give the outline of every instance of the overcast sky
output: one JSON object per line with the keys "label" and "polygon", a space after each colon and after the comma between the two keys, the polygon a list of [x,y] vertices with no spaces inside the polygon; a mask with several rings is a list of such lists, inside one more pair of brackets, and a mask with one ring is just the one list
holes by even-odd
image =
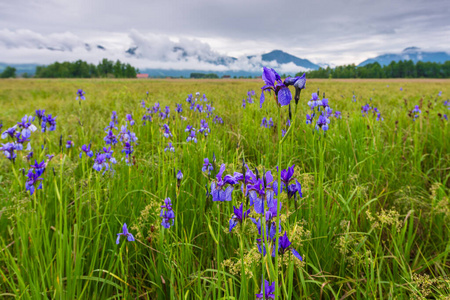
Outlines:
{"label": "overcast sky", "polygon": [[[70,0],[0,0],[0,62],[24,62],[47,63],[55,61],[82,59],[95,62],[102,57],[126,60],[140,67],[154,66],[161,67],[180,67],[180,58],[176,53],[168,54],[174,46],[184,47],[192,57],[204,56],[213,57],[224,55],[237,57],[265,53],[275,49],[280,49],[301,58],[306,58],[316,63],[329,63],[335,65],[358,63],[368,58],[388,52],[401,52],[405,47],[416,46],[426,50],[441,50],[450,52],[450,0],[321,0],[301,1],[195,0]],[[126,57],[124,51],[133,46],[139,46],[141,59]],[[189,56],[181,65],[187,68],[199,61]],[[84,43],[88,43],[96,49],[85,50]],[[95,45],[103,45],[107,51],[98,50]],[[49,51],[48,47],[65,51]],[[242,59],[239,64],[248,64]]]}

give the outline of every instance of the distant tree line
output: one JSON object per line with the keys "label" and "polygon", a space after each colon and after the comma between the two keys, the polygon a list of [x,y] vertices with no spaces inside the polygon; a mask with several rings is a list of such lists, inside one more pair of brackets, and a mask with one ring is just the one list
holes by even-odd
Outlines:
{"label": "distant tree line", "polygon": [[196,78],[194,79],[203,78],[210,78],[215,79],[220,77],[217,74],[213,73],[206,74],[204,73],[191,73],[190,76],[190,78]]}
{"label": "distant tree line", "polygon": [[[406,60],[397,62],[393,61],[388,65],[382,66],[377,62],[361,66],[350,65],[340,66],[333,68],[328,67],[317,70],[310,71],[306,74],[308,78],[450,78],[450,60],[444,63],[424,62],[420,61],[415,64],[412,60]],[[297,75],[301,75],[299,72]]]}
{"label": "distant tree line", "polygon": [[118,60],[115,62],[104,58],[97,66],[93,64],[88,64],[87,62],[80,60],[73,62],[64,62],[62,63],[56,62],[47,66],[37,66],[36,69],[35,77],[40,78],[96,78],[100,77],[115,78],[136,78],[136,74],[138,73],[138,69],[134,68],[129,64],[122,63]]}
{"label": "distant tree line", "polygon": [[15,78],[16,76],[16,68],[8,66],[4,69],[4,71],[0,73],[0,78]]}

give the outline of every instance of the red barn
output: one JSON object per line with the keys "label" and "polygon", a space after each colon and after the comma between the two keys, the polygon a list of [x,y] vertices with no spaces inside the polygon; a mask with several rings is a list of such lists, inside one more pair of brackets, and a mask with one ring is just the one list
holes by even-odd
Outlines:
{"label": "red barn", "polygon": [[149,75],[145,73],[141,74],[137,74],[136,77],[137,78],[148,78]]}

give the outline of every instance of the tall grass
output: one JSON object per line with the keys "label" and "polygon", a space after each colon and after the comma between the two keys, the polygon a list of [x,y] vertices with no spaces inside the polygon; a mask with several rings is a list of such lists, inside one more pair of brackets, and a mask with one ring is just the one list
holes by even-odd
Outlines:
{"label": "tall grass", "polygon": [[[261,277],[275,282],[270,268],[278,265],[278,294],[280,299],[444,298],[450,293],[449,270],[450,238],[449,234],[450,206],[450,126],[441,116],[450,112],[443,104],[450,94],[449,81],[309,81],[302,94],[293,126],[278,155],[278,127],[266,128],[259,126],[263,117],[278,119],[277,106],[267,102],[259,109],[259,93],[262,82],[255,80],[144,80],[1,80],[0,85],[0,117],[4,130],[39,108],[58,116],[56,132],[32,133],[31,142],[36,160],[42,161],[46,154],[55,154],[44,173],[43,188],[30,195],[25,189],[25,177],[20,169],[29,169],[25,151],[19,152],[14,165],[2,155],[0,162],[0,296],[5,298],[118,299],[253,299],[261,290]],[[290,255],[279,256],[278,263],[269,255],[263,261],[256,245],[257,229],[249,219],[229,233],[228,222],[233,214],[233,206],[249,208],[247,200],[236,185],[232,202],[213,202],[205,193],[222,163],[226,164],[226,174],[242,171],[242,160],[253,170],[276,172],[277,164],[282,170],[295,163],[295,176],[302,185],[303,197],[296,202],[282,195],[281,225],[303,259],[302,263]],[[126,164],[119,145],[113,149],[118,162],[113,172],[97,172],[92,168],[93,160],[79,154],[81,145],[91,143],[95,151],[104,146],[104,131],[113,110],[117,111],[121,125],[125,123],[125,115],[131,113],[137,123],[132,129],[139,139],[130,165]],[[305,124],[309,95],[319,88],[329,98],[331,107],[342,112],[342,119],[332,119],[326,135]],[[216,109],[211,117],[190,110],[185,97],[198,91],[206,96]],[[161,120],[155,114],[152,122],[142,125],[142,98],[150,108],[156,101],[172,110],[170,120]],[[174,226],[167,229],[161,226],[160,207],[166,197],[171,197],[175,214]],[[186,124],[200,127],[200,119],[205,119],[212,130],[207,137],[197,135],[198,143],[187,142]],[[380,110],[385,121],[377,121],[374,115],[361,117],[361,106],[368,103]],[[175,153],[163,151],[169,140],[162,135],[161,127],[166,122],[170,125]],[[137,241],[115,243],[124,222]],[[215,169],[210,175],[201,171],[204,157],[211,159],[216,156]],[[251,89],[256,91],[255,103],[242,107],[242,100]],[[80,87],[85,91],[87,100],[81,103],[81,114],[75,93]],[[414,121],[407,113],[419,104],[423,113]],[[61,134],[63,142],[72,139],[76,147],[67,149],[59,144]],[[175,103],[183,103],[184,122],[175,111]],[[286,124],[288,110],[281,108],[281,123]],[[215,124],[211,120],[216,114],[224,119],[224,124]],[[185,174],[179,185],[175,176],[179,169]]]}

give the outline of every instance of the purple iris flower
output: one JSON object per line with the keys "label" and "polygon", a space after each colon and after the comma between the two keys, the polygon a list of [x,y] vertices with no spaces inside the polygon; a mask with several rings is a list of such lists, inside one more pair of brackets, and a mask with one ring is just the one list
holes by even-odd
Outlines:
{"label": "purple iris flower", "polygon": [[39,120],[43,120],[42,119],[45,115],[45,110],[36,110],[35,113]]}
{"label": "purple iris flower", "polygon": [[74,142],[70,140],[69,139],[66,143],[66,148],[68,149],[74,147]]}
{"label": "purple iris flower", "polygon": [[185,130],[185,132],[190,132],[193,128],[193,126],[189,125],[188,124]]}
{"label": "purple iris flower", "polygon": [[284,80],[285,87],[286,86],[293,85],[295,89],[296,92],[294,97],[296,105],[297,105],[300,97],[300,94],[301,90],[305,88],[306,82],[306,76],[305,72],[302,76],[292,77],[294,78],[289,77]]}
{"label": "purple iris flower", "polygon": [[150,121],[150,122],[152,121],[152,117],[149,113],[149,115],[145,115],[145,113],[142,118],[143,121],[143,125],[146,125],[146,121]]}
{"label": "purple iris flower", "polygon": [[446,113],[445,115],[444,113],[443,118],[444,119],[447,121],[448,121],[448,117]]}
{"label": "purple iris flower", "polygon": [[125,223],[124,223],[122,228],[123,232],[117,234],[116,244],[119,244],[120,240],[121,235],[122,236],[126,237],[129,242],[131,242],[135,241],[135,239],[133,235],[129,232],[127,228],[127,224]]}
{"label": "purple iris flower", "polygon": [[248,185],[248,191],[250,199],[250,205],[254,205],[255,212],[262,214],[268,208],[274,206],[274,198],[275,190],[277,190],[277,183],[274,179],[270,171],[267,171],[264,178],[260,178],[256,180],[253,184]]}
{"label": "purple iris flower", "polygon": [[[21,133],[16,133],[16,150],[23,150],[23,144],[30,141],[29,136],[30,138],[30,133],[29,131],[25,131]],[[31,146],[29,142],[26,150],[29,151],[31,150]]]}
{"label": "purple iris flower", "polygon": [[167,138],[170,138],[168,137],[173,135],[172,134],[168,125],[167,124],[163,124],[163,129],[164,131],[163,136]]}
{"label": "purple iris flower", "polygon": [[171,142],[169,142],[168,145],[164,150],[165,152],[168,151],[175,152],[175,148],[173,146]]}
{"label": "purple iris flower", "polygon": [[161,119],[162,120],[166,119],[168,117],[164,112],[160,112],[159,115]]}
{"label": "purple iris flower", "polygon": [[183,174],[180,169],[177,173],[176,177],[178,181],[181,181],[183,178]]}
{"label": "purple iris flower", "polygon": [[131,114],[127,114],[126,116],[126,120],[129,121],[131,126],[132,126],[136,123],[135,122],[133,119]]}
{"label": "purple iris flower", "polygon": [[379,121],[383,121],[384,119],[385,118],[381,117],[381,113],[377,113],[377,117],[376,120]]}
{"label": "purple iris flower", "polygon": [[[282,189],[283,187],[284,186],[288,186],[291,180],[293,180],[293,176],[295,171],[294,172],[295,165],[290,166],[292,167],[288,167],[288,169],[283,169],[281,172],[281,180],[284,185],[282,185]],[[278,170],[278,167],[277,168]]]}
{"label": "purple iris flower", "polygon": [[78,89],[77,94],[76,100],[86,100],[84,94],[85,96],[85,92],[81,89]]}
{"label": "purple iris flower", "polygon": [[51,131],[55,131],[56,129],[56,117],[57,119],[56,115],[53,119],[52,114],[48,114],[46,117],[46,121],[49,125],[49,129],[47,130]]}
{"label": "purple iris flower", "polygon": [[118,123],[118,117],[116,111],[112,111],[111,120],[113,123],[117,125]]}
{"label": "purple iris flower", "polygon": [[114,121],[111,121],[109,124],[104,130],[107,131],[114,130],[112,129],[118,130],[118,129],[115,125]]}
{"label": "purple iris flower", "polygon": [[106,155],[102,153],[98,153],[95,158],[93,168],[97,171],[101,171],[103,168],[104,166],[106,172],[107,171],[109,170],[109,164],[107,160]]}
{"label": "purple iris flower", "polygon": [[311,124],[314,116],[313,114],[309,115],[310,114],[306,114],[306,123],[307,125]]}
{"label": "purple iris flower", "polygon": [[27,156],[26,155],[27,161],[30,161],[33,156],[33,152],[31,150]]}
{"label": "purple iris flower", "polygon": [[256,294],[256,299],[275,299],[275,294],[274,296],[275,288],[275,282],[272,282],[272,284],[269,284],[269,281],[265,280],[266,281],[262,284],[261,285],[261,292],[258,294]]}
{"label": "purple iris flower", "polygon": [[340,111],[336,111],[335,114],[335,118],[341,118],[341,112]]}
{"label": "purple iris flower", "polygon": [[245,108],[246,108],[246,99],[244,98],[242,103],[242,107]]}
{"label": "purple iris flower", "polygon": [[12,127],[6,130],[1,134],[1,138],[4,139],[8,137],[8,136],[12,138],[16,137],[15,136],[16,128],[14,127]]}
{"label": "purple iris flower", "polygon": [[268,90],[274,92],[276,96],[279,105],[284,106],[289,104],[292,99],[292,96],[289,88],[284,85],[278,73],[274,69],[264,67],[262,77],[266,85],[261,88],[262,90],[260,100],[260,108],[262,108],[262,105],[265,100],[264,91]]}
{"label": "purple iris flower", "polygon": [[300,198],[302,197],[301,184],[295,178],[295,183],[287,186],[287,191],[288,199],[291,199],[294,195],[295,199],[297,194],[301,197]]}
{"label": "purple iris flower", "polygon": [[[222,164],[219,172],[216,176],[217,180],[212,182],[211,185],[211,194],[214,202],[215,201],[232,201],[231,196],[233,189],[234,189],[232,185],[236,184],[237,180],[232,176],[231,175],[227,175],[223,176],[223,172],[225,171],[226,165]],[[224,190],[226,184],[228,184],[228,186]]]}
{"label": "purple iris flower", "polygon": [[317,93],[312,93],[312,97],[308,103],[309,107],[310,105],[311,110],[312,110],[316,109],[314,108],[321,105],[322,103],[322,102],[319,98]]}
{"label": "purple iris flower", "polygon": [[404,88],[400,87],[400,91],[403,91],[403,89]]}
{"label": "purple iris flower", "polygon": [[270,118],[268,122],[268,126],[269,128],[274,127],[274,123],[272,118]]}
{"label": "purple iris flower", "polygon": [[83,151],[88,157],[93,157],[93,152],[91,150],[91,144],[87,145],[82,145],[81,149],[82,151],[79,156],[81,158],[82,156]]}
{"label": "purple iris flower", "polygon": [[315,127],[317,130],[322,129],[323,131],[327,131],[329,128],[328,123],[329,125],[330,121],[326,116],[322,114],[322,115],[319,116],[318,119],[316,123],[316,127]]}
{"label": "purple iris flower", "polygon": [[109,130],[108,134],[104,137],[104,140],[107,145],[111,144],[114,145],[118,143],[118,141],[116,135],[113,134],[112,130]]}
{"label": "purple iris flower", "polygon": [[159,102],[156,102],[154,106],[153,107],[153,112],[156,113],[159,111],[160,111],[160,106]]}
{"label": "purple iris flower", "polygon": [[174,221],[175,215],[172,209],[172,206],[171,199],[169,198],[164,199],[165,205],[161,206],[160,218],[161,217],[162,217],[162,221],[161,225],[165,228],[167,229],[174,225]]}
{"label": "purple iris flower", "polygon": [[208,136],[209,131],[210,133],[210,128],[208,127],[208,123],[204,120],[202,118],[201,122],[201,126],[198,132],[201,133],[202,133],[206,136]]}
{"label": "purple iris flower", "polygon": [[177,104],[176,111],[179,113],[183,112],[182,111],[182,104]]}
{"label": "purple iris flower", "polygon": [[245,218],[249,215],[250,211],[250,209],[244,212],[243,208],[243,204],[242,202],[240,206],[238,209],[234,206],[233,205],[234,210],[234,214],[232,217],[229,221],[229,231],[231,232],[234,227],[239,223],[242,223]]}
{"label": "purple iris flower", "polygon": [[42,182],[41,182],[44,178],[40,177],[43,173],[44,172],[40,169],[30,169],[27,175],[27,179],[25,184],[26,190],[30,192],[30,195],[33,195],[36,189],[36,185],[39,183],[37,187],[37,189],[42,189]]}
{"label": "purple iris flower", "polygon": [[121,130],[119,133],[119,139],[122,143],[127,142],[133,142],[135,143],[138,139],[135,134],[127,129],[127,124],[121,126]]}
{"label": "purple iris flower", "polygon": [[126,154],[127,159],[133,152],[133,148],[132,145],[128,142],[125,142],[123,146],[123,150],[121,152]]}
{"label": "purple iris flower", "polygon": [[263,117],[262,121],[260,126],[263,127],[267,128],[268,126],[266,117]]}
{"label": "purple iris flower", "polygon": [[216,115],[213,120],[213,122],[217,124],[217,123],[222,124],[223,124],[223,119],[220,117]]}
{"label": "purple iris flower", "polygon": [[20,123],[19,121],[16,126],[17,126],[20,128],[22,128],[22,134],[26,133],[27,132],[31,134],[31,132],[33,132],[37,130],[37,127],[30,122],[32,122],[34,121],[34,117],[25,115],[22,119]]}
{"label": "purple iris flower", "polygon": [[190,135],[188,136],[186,141],[188,142],[192,141],[196,143],[197,143],[196,133],[195,130],[191,130]]}
{"label": "purple iris flower", "polygon": [[213,169],[213,167],[211,163],[210,163],[208,158],[205,158],[204,161],[204,163],[202,167],[202,172],[204,172],[208,171],[208,174],[210,174]]}
{"label": "purple iris flower", "polygon": [[191,104],[192,104],[193,98],[192,94],[189,94],[187,98],[186,97],[186,102],[190,103]]}
{"label": "purple iris flower", "polygon": [[[285,231],[284,235],[279,237],[279,246],[278,250],[279,254],[284,255],[287,251],[291,251],[293,255],[301,261],[303,260],[299,253],[293,248],[291,246],[291,242],[290,242],[286,232]],[[272,254],[273,258],[275,255],[275,247],[274,250]]]}
{"label": "purple iris flower", "polygon": [[438,97],[442,96],[442,91],[439,91],[438,96]]}
{"label": "purple iris flower", "polygon": [[14,151],[19,150],[17,147],[17,144],[13,143],[9,142],[11,143],[4,144],[3,143],[1,148],[0,146],[0,151],[3,151],[4,154],[9,160],[14,162],[17,155],[16,154]]}
{"label": "purple iris flower", "polygon": [[419,105],[416,105],[414,109],[412,111],[413,114],[415,114],[414,117],[414,122],[415,120],[415,119],[419,117],[419,114],[421,114],[421,109],[420,111]]}
{"label": "purple iris flower", "polygon": [[141,104],[142,108],[144,108],[145,110],[146,106],[145,100],[143,100],[142,98]]}
{"label": "purple iris flower", "polygon": [[[275,222],[266,222],[265,225],[266,241],[268,246],[267,248],[271,250],[271,245],[274,243],[276,234],[276,226]],[[256,239],[258,250],[264,257],[266,255],[266,246],[264,242],[263,244],[263,239],[261,238]],[[255,219],[251,218],[250,218],[253,223],[257,226],[259,236],[261,236],[262,238],[261,218],[256,221]],[[279,232],[281,232],[281,225],[280,223]]]}
{"label": "purple iris flower", "polygon": [[116,164],[117,162],[115,158],[113,157],[112,156],[113,152],[115,152],[111,149],[111,145],[109,148],[103,147],[103,151],[106,157],[109,161],[111,163]]}
{"label": "purple iris flower", "polygon": [[363,116],[367,115],[370,110],[372,109],[369,104],[367,104],[361,107],[361,109],[362,116]]}

